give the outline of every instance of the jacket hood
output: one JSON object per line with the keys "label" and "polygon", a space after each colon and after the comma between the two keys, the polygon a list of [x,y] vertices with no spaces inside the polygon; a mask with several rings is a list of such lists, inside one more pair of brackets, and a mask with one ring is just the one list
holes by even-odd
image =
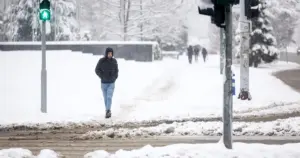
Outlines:
{"label": "jacket hood", "polygon": [[108,56],[108,52],[112,52],[112,56],[114,56],[114,53],[112,48],[108,47],[107,49],[106,47],[105,56],[106,58]]}

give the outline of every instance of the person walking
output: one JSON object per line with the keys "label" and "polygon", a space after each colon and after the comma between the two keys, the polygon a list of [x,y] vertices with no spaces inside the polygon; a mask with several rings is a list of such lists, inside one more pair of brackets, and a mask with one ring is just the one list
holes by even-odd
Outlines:
{"label": "person walking", "polygon": [[192,64],[192,57],[194,52],[193,51],[193,47],[190,45],[187,50],[188,52],[188,59],[190,64]]}
{"label": "person walking", "polygon": [[111,108],[113,95],[115,87],[115,81],[117,80],[118,76],[118,72],[119,72],[117,60],[114,58],[113,49],[108,47],[105,52],[105,56],[99,60],[95,69],[95,71],[97,75],[101,80],[101,89],[102,89],[105,106],[106,111],[105,116],[105,118],[110,118],[111,116]]}
{"label": "person walking", "polygon": [[195,62],[198,62],[199,51],[200,51],[198,47],[197,46],[194,48]]}
{"label": "person walking", "polygon": [[206,48],[203,47],[202,52],[202,54],[204,62],[206,62],[207,52]]}

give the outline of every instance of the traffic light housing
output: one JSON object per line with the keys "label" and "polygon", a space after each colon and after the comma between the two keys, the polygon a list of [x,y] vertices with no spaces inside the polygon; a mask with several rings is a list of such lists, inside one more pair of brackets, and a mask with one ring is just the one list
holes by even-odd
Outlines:
{"label": "traffic light housing", "polygon": [[40,6],[39,14],[40,20],[45,21],[49,21],[51,18],[50,5],[50,1],[48,0],[43,0],[40,4],[39,8]]}
{"label": "traffic light housing", "polygon": [[198,7],[198,10],[199,14],[204,15],[210,16],[211,18],[212,23],[221,28],[222,28],[226,27],[224,26],[225,20],[225,7],[224,5],[220,5],[217,4],[213,6],[215,7],[213,8],[200,9],[202,8]]}
{"label": "traffic light housing", "polygon": [[248,19],[257,18],[259,15],[259,0],[245,0],[245,14],[247,18]]}
{"label": "traffic light housing", "polygon": [[224,6],[229,5],[234,5],[239,4],[239,0],[211,0],[213,4],[224,5]]}
{"label": "traffic light housing", "polygon": [[198,9],[199,14],[204,15],[210,16],[211,18],[212,23],[221,28],[225,28],[225,7],[232,5],[239,4],[239,0],[211,0],[211,3],[215,6],[212,8],[201,9],[199,6]]}

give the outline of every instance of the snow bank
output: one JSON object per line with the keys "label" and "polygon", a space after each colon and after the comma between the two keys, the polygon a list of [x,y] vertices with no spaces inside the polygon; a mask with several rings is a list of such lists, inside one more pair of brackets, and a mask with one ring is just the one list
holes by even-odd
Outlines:
{"label": "snow bank", "polygon": [[84,158],[133,158],[131,157],[138,158],[168,158],[181,157],[198,158],[202,157],[211,158],[257,158],[261,157],[268,158],[277,158],[281,157],[288,158],[296,158],[300,156],[300,144],[271,145],[256,144],[234,143],[232,151],[224,148],[222,144],[198,144],[194,145],[188,144],[181,144],[171,145],[163,147],[153,147],[149,145],[145,146],[141,149],[129,151],[120,150],[113,154],[109,154],[104,151],[96,151],[85,155]]}
{"label": "snow bank", "polygon": [[0,158],[35,158],[35,156],[33,156],[32,152],[26,149],[16,148],[13,148],[9,149],[4,149],[0,150]]}
{"label": "snow bank", "polygon": [[[147,127],[132,129],[125,128],[115,129],[112,128],[104,131],[91,131],[76,138],[77,139],[92,139],[115,138],[126,138],[139,137],[162,136],[170,135],[173,136],[187,136],[185,135],[194,136],[194,135],[201,136],[218,136],[222,135],[223,123],[221,122],[191,122],[177,123],[178,122],[170,124],[163,124],[153,127]],[[240,136],[300,136],[300,117],[294,118],[279,120],[268,122],[233,122],[233,135]]]}
{"label": "snow bank", "polygon": [[43,149],[43,151],[42,149],[37,157],[38,158],[59,158],[63,157],[63,156],[57,153],[52,150],[47,149]]}
{"label": "snow bank", "polygon": [[19,148],[11,148],[9,149],[4,149],[0,150],[0,158],[62,158],[63,156],[53,151],[48,149],[44,149],[40,151],[39,155],[35,156],[33,154],[30,150]]}

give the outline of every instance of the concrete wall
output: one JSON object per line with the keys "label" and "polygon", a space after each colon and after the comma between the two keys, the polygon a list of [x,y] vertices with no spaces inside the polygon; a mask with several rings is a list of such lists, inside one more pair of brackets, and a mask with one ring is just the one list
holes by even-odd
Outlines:
{"label": "concrete wall", "polygon": [[[79,51],[85,53],[90,53],[94,55],[104,55],[106,47],[110,47],[114,49],[114,56],[117,58],[122,58],[126,60],[131,60],[149,62],[153,61],[153,56],[152,45],[150,44],[123,44],[125,45],[117,44],[47,44],[47,50],[64,50]],[[41,50],[41,45],[37,44],[9,44],[1,43],[0,46],[0,50],[5,51],[11,51],[30,50]]]}

